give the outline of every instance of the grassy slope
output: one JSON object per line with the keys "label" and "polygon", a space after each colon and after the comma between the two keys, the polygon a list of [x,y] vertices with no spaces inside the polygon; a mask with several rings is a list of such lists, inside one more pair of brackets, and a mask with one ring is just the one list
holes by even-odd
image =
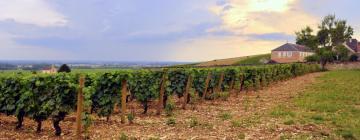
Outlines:
{"label": "grassy slope", "polygon": [[259,64],[263,64],[259,61],[264,58],[266,59],[270,59],[270,54],[263,54],[261,55],[257,55],[249,56],[239,57],[233,58],[221,59],[210,61],[200,63],[195,66],[216,66],[231,65],[248,64],[255,64],[253,65]]}
{"label": "grassy slope", "polygon": [[[293,105],[280,105],[271,112],[272,117],[277,117],[282,119],[286,125],[300,124],[301,125],[314,125],[327,128],[330,132],[328,138],[333,139],[337,139],[341,138],[346,139],[360,139],[360,70],[348,70],[344,71],[332,71],[318,79],[318,83],[307,88],[300,96],[295,98]],[[310,134],[301,138],[309,138],[315,134]]]}
{"label": "grassy slope", "polygon": [[235,65],[248,64],[255,64],[253,65],[258,64],[264,64],[260,62],[261,59],[265,59],[270,60],[271,56],[270,54],[262,54],[264,55],[259,55],[251,56],[247,58],[241,60],[235,63]]}

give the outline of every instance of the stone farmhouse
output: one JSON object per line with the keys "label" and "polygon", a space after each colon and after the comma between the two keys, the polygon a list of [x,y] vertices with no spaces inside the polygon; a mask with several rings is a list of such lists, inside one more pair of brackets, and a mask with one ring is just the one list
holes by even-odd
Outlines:
{"label": "stone farmhouse", "polygon": [[[271,51],[271,60],[277,63],[286,63],[301,62],[305,62],[305,57],[309,56],[314,54],[314,52],[306,46],[288,43],[287,43]],[[357,54],[360,58],[360,42],[356,39],[350,39],[344,43],[345,48],[349,50],[349,55]]]}
{"label": "stone farmhouse", "polygon": [[344,43],[344,45],[350,52],[350,54],[358,54],[356,55],[360,56],[360,42],[356,39],[351,39],[347,41]]}
{"label": "stone farmhouse", "polygon": [[314,53],[312,50],[305,46],[295,44],[287,43],[271,51],[271,60],[277,63],[284,63],[301,62],[305,62],[305,57],[315,54]]}

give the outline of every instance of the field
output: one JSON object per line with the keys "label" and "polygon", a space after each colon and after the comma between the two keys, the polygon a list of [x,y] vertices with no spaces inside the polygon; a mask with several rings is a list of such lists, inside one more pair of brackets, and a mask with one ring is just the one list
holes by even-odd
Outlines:
{"label": "field", "polygon": [[222,59],[214,60],[206,62],[204,62],[197,64],[193,64],[196,66],[206,67],[213,66],[221,66],[238,65],[245,65],[243,64],[250,65],[254,65],[265,64],[261,62],[262,59],[269,60],[270,60],[270,54],[264,54],[262,55],[258,55],[248,56],[232,58]]}
{"label": "field", "polygon": [[265,54],[263,55],[257,55],[249,57],[245,59],[243,59],[235,63],[234,65],[244,65],[248,64],[251,65],[255,65],[264,64],[264,63],[260,61],[269,61],[271,59],[271,55],[269,54]]}
{"label": "field", "polygon": [[[359,139],[360,122],[360,111],[359,107],[360,96],[358,83],[360,83],[360,70],[343,70],[341,71],[334,71],[308,74],[287,80],[283,80],[271,83],[269,87],[261,87],[258,91],[248,90],[237,92],[224,92],[213,100],[206,100],[202,102],[197,101],[189,104],[186,110],[181,109],[182,98],[172,97],[170,101],[175,104],[175,109],[168,114],[165,109],[165,113],[160,116],[156,116],[156,102],[150,102],[150,108],[147,114],[142,114],[142,105],[133,102],[128,105],[135,113],[135,119],[133,124],[121,124],[119,114],[115,112],[107,122],[105,118],[100,118],[94,115],[93,123],[90,127],[88,136],[92,139],[210,139]],[[71,113],[61,124],[63,128],[63,133],[60,138],[53,135],[52,124],[51,120],[44,121],[43,126],[43,131],[39,133],[35,133],[36,129],[36,123],[29,118],[25,118],[24,127],[19,130],[14,130],[14,125],[16,121],[16,117],[10,116],[0,115],[0,138],[16,139],[25,137],[31,139],[72,139],[75,135],[75,114]]]}

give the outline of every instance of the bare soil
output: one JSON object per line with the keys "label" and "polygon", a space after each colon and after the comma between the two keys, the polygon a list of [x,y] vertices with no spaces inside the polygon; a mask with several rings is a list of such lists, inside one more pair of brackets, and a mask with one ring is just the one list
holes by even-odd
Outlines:
{"label": "bare soil", "polygon": [[[190,139],[194,140],[229,139],[279,139],[284,132],[289,134],[318,132],[315,130],[320,130],[326,133],[326,130],[314,125],[298,126],[294,125],[288,126],[276,119],[269,117],[269,112],[276,106],[283,104],[289,104],[295,96],[296,96],[308,86],[316,82],[316,78],[324,73],[314,73],[298,77],[289,80],[276,83],[268,87],[258,91],[234,93],[227,100],[217,99],[212,101],[198,102],[192,105],[188,105],[186,110],[181,109],[181,100],[175,99],[176,107],[173,117],[167,117],[164,112],[161,116],[156,116],[154,106],[151,106],[148,114],[141,114],[142,110],[138,103],[131,103],[137,105],[136,110],[136,116],[133,124],[121,124],[119,114],[112,115],[109,122],[104,118],[98,118],[94,116],[93,124],[89,131],[89,135],[90,139],[119,139],[122,134],[138,139]],[[36,133],[36,123],[29,119],[25,119],[24,126],[21,130],[14,130],[15,126],[16,118],[12,116],[7,116],[0,114],[0,140],[15,139],[75,139],[75,115],[72,114],[60,123],[63,130],[62,136],[58,137],[54,136],[54,130],[50,120],[44,122],[42,133]],[[175,118],[175,125],[166,125],[169,118]]]}

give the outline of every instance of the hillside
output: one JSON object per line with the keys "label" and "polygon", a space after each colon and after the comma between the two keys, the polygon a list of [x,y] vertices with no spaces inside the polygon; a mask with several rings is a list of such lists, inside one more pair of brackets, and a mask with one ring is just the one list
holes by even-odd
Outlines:
{"label": "hillside", "polygon": [[271,58],[271,54],[264,54],[262,55],[257,55],[248,57],[239,61],[235,63],[235,65],[250,64],[254,65],[259,64],[263,64],[270,60]]}
{"label": "hillside", "polygon": [[240,57],[231,58],[223,59],[214,60],[200,63],[194,66],[208,67],[206,66],[219,66],[232,65],[249,64],[254,64],[254,65],[258,64],[262,64],[265,63],[260,61],[263,60],[270,60],[270,54],[263,54],[259,55],[256,55]]}

